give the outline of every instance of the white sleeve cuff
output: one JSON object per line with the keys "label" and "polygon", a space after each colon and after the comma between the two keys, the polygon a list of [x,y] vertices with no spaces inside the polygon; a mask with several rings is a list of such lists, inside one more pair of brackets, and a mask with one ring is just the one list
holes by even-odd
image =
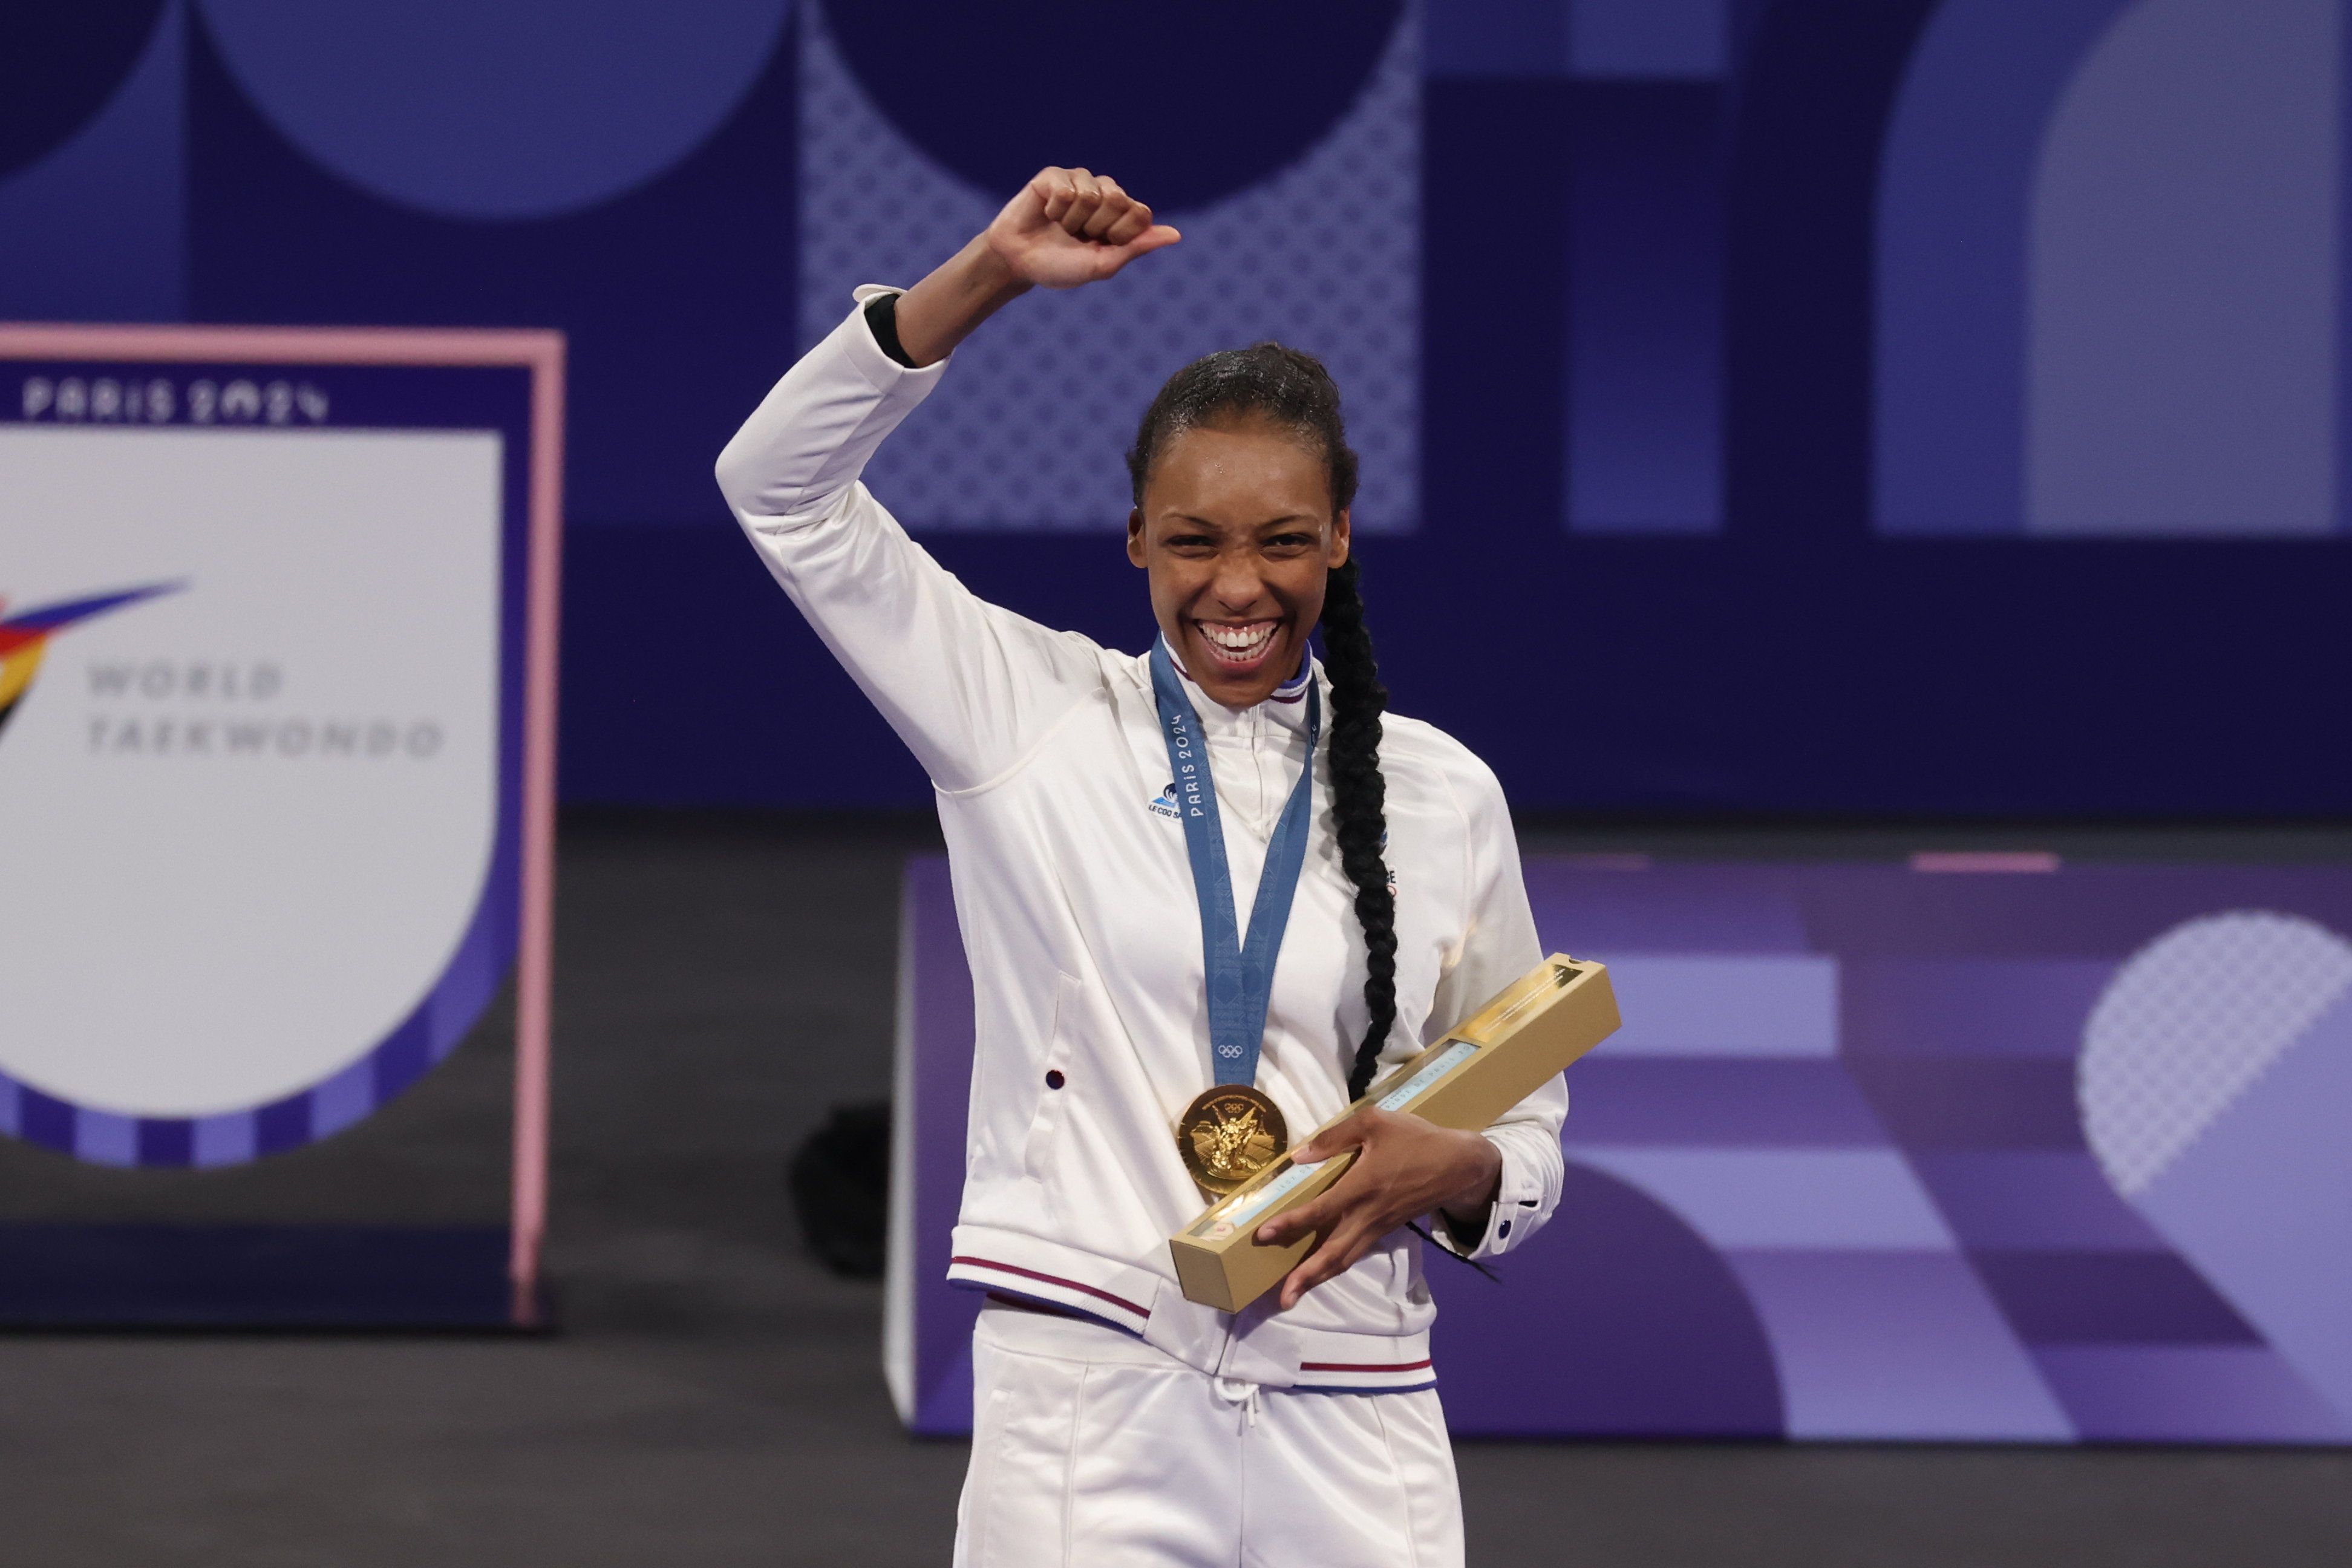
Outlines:
{"label": "white sleeve cuff", "polygon": [[1444,1247],[1462,1257],[1481,1261],[1507,1254],[1519,1239],[1538,1226],[1546,1195],[1540,1174],[1528,1168],[1505,1141],[1489,1137],[1502,1154],[1503,1165],[1497,1196],[1489,1208],[1483,1232],[1477,1236],[1475,1246],[1466,1246],[1450,1218],[1441,1214],[1433,1233]]}

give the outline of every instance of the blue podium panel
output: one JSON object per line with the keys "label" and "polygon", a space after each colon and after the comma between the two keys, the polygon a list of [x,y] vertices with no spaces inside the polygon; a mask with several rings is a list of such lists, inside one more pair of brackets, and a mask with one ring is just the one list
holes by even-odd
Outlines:
{"label": "blue podium panel", "polygon": [[[1530,857],[1527,882],[1544,945],[1610,964],[1625,1025],[1569,1073],[1565,1195],[1548,1232],[1498,1264],[1499,1284],[1432,1258],[1436,1372],[1453,1428],[1462,1436],[1782,1436],[1802,1439],[2340,1443],[2352,1437],[2352,873],[2338,866],[2059,866],[2053,857],[1949,855],[1898,865],[1654,864],[1637,857]],[[909,868],[887,1363],[903,1417],[920,1433],[969,1429],[971,1295],[947,1286],[948,1244],[961,1184],[972,1001],[943,861]]]}

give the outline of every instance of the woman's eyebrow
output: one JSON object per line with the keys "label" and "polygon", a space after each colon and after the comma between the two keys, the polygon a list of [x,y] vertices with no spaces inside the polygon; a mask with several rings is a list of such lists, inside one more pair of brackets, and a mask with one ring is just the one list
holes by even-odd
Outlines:
{"label": "woman's eyebrow", "polygon": [[1162,514],[1167,522],[1189,524],[1210,531],[1220,532],[1230,531],[1263,531],[1267,529],[1315,523],[1320,521],[1316,514],[1307,512],[1284,514],[1252,524],[1229,524],[1184,513]]}

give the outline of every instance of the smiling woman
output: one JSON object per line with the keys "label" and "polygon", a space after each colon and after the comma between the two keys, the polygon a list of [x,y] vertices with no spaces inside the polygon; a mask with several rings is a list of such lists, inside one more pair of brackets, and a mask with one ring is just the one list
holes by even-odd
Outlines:
{"label": "smiling woman", "polygon": [[[1107,176],[1048,167],[961,250],[905,293],[868,286],[847,319],[784,376],[719,458],[720,485],[769,568],[930,773],[948,841],[977,1007],[970,1152],[948,1277],[990,1297],[974,1334],[976,1436],[959,1524],[959,1563],[1034,1563],[1041,1540],[1087,1563],[1459,1563],[1460,1510],[1427,1339],[1433,1316],[1413,1218],[1442,1215],[1444,1245],[1476,1258],[1521,1246],[1558,1204],[1565,1093],[1556,1079],[1480,1135],[1350,1104],[1371,1077],[1465,1018],[1539,957],[1506,803],[1491,771],[1429,725],[1385,716],[1349,529],[1357,471],[1332,379],[1314,357],[1271,342],[1213,354],[1180,370],[1151,403],[1130,453],[1129,559],[1145,570],[1159,635],[1147,657],[1127,656],[982,603],[916,545],[857,479],[878,447],[940,381],[955,346],[1019,293],[1097,282],[1180,237]],[[1276,1297],[1233,1315],[1183,1299],[1166,1241],[1216,1192],[1284,1153],[1290,1129],[1318,1129],[1298,1157],[1358,1156],[1326,1194],[1262,1226],[1259,1239],[1319,1238]]]}
{"label": "smiling woman", "polygon": [[1364,995],[1370,1020],[1347,1081],[1350,1101],[1365,1092],[1395,1016],[1394,900],[1381,850],[1386,837],[1379,749],[1387,694],[1380,683],[1359,589],[1360,567],[1350,556],[1350,514],[1359,462],[1347,444],[1337,384],[1314,357],[1269,342],[1205,356],[1174,375],[1149,407],[1128,460],[1135,501],[1128,535],[1130,560],[1151,572],[1152,605],[1163,637],[1182,650],[1200,688],[1227,708],[1248,709],[1272,696],[1277,683],[1304,668],[1310,627],[1325,625],[1334,717],[1330,751],[1332,816],[1343,868],[1354,885],[1368,960]]}

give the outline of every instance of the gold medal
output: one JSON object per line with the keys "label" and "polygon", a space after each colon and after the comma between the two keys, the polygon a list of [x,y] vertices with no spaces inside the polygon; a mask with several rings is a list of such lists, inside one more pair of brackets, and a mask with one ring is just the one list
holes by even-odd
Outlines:
{"label": "gold medal", "polygon": [[1229,1194],[1281,1156],[1287,1148],[1286,1126],[1279,1110],[1266,1095],[1248,1085],[1220,1085],[1204,1091],[1191,1103],[1177,1122],[1176,1136],[1181,1157],[1198,1185],[1213,1197]]}

